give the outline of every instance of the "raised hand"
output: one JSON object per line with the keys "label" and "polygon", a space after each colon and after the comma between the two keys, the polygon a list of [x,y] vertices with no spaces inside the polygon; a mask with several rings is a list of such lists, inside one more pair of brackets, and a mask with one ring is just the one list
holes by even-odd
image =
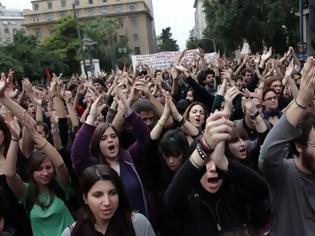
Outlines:
{"label": "raised hand", "polygon": [[287,68],[286,67],[285,77],[291,77],[292,74],[294,70],[294,59],[292,59],[289,64]]}
{"label": "raised hand", "polygon": [[230,114],[233,108],[233,101],[238,94],[240,94],[240,91],[236,88],[238,87],[232,87],[228,89],[224,97],[224,111],[229,114]]}
{"label": "raised hand", "polygon": [[132,111],[127,100],[126,96],[123,94],[121,90],[120,91],[119,89],[118,94],[114,99],[117,103],[118,104],[118,108],[123,111],[125,115],[127,115],[131,113]]}
{"label": "raised hand", "polygon": [[215,112],[207,119],[206,124],[205,132],[203,138],[210,148],[214,149],[219,142],[229,140],[231,137],[232,128],[235,124],[227,118],[228,114],[225,112]]}
{"label": "raised hand", "polygon": [[15,140],[19,140],[20,138],[21,132],[21,128],[18,122],[18,121],[17,117],[14,117],[14,118],[7,121],[6,119],[6,124],[7,124],[10,130],[11,136],[11,138]]}
{"label": "raised hand", "polygon": [[5,95],[5,91],[9,84],[9,77],[8,79],[5,75],[5,73],[1,73],[0,86],[0,98],[3,98]]}
{"label": "raised hand", "polygon": [[261,60],[265,62],[271,57],[272,53],[272,47],[270,47],[268,51],[263,53],[262,57],[261,55]]}
{"label": "raised hand", "polygon": [[101,112],[106,106],[106,104],[104,104],[102,100],[103,100],[103,95],[99,95],[101,96],[98,96],[94,102],[92,103],[89,115],[89,117],[93,119],[93,121],[96,119]]}
{"label": "raised hand", "polygon": [[309,57],[303,68],[302,76],[301,80],[300,89],[298,95],[296,99],[298,103],[299,104],[304,107],[307,107],[310,103],[313,98],[314,94],[315,82],[315,60],[313,57]]}

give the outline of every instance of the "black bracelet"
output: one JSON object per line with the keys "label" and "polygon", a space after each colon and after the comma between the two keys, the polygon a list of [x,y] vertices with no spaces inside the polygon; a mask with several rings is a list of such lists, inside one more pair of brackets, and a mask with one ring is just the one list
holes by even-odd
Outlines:
{"label": "black bracelet", "polygon": [[308,108],[306,107],[305,107],[299,104],[295,98],[294,100],[295,104],[300,108],[304,110]]}
{"label": "black bracelet", "polygon": [[206,161],[208,157],[207,153],[204,151],[200,143],[197,143],[196,149],[199,155],[203,161]]}

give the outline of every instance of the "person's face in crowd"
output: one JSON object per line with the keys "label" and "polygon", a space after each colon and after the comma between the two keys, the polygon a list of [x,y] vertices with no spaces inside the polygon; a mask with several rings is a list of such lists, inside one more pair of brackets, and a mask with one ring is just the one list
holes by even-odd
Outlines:
{"label": "person's face in crowd", "polygon": [[290,97],[290,92],[288,87],[286,85],[283,90],[283,97]]}
{"label": "person's face in crowd", "polygon": [[278,97],[282,95],[281,94],[283,86],[281,82],[282,81],[277,80],[273,82],[272,82],[270,86],[271,88],[275,90]]}
{"label": "person's face in crowd", "polygon": [[171,171],[175,171],[174,172],[178,170],[181,165],[183,161],[183,154],[176,155],[174,154],[169,156],[163,155],[164,160],[165,160],[167,165]]}
{"label": "person's face in crowd", "polygon": [[38,169],[33,172],[33,178],[36,183],[40,185],[45,185],[49,184],[52,179],[54,178],[54,167],[50,159],[46,158],[45,158],[38,168]]}
{"label": "person's face in crowd", "polygon": [[189,119],[190,123],[194,125],[195,127],[199,128],[204,124],[205,118],[205,112],[202,106],[198,104],[195,104],[191,109],[189,113]]}
{"label": "person's face in crowd", "polygon": [[34,118],[36,117],[36,110],[35,106],[31,103],[28,104],[27,112]]}
{"label": "person's face in crowd", "polygon": [[302,147],[301,160],[302,164],[304,167],[305,168],[313,174],[315,173],[315,132],[314,128],[313,128],[310,133],[308,139],[307,145],[304,147]]}
{"label": "person's face in crowd", "polygon": [[36,130],[44,139],[46,136],[46,134],[45,129],[43,125],[36,125]]}
{"label": "person's face in crowd", "polygon": [[247,156],[247,145],[246,140],[243,139],[239,137],[236,141],[228,144],[230,151],[237,159],[245,159]]}
{"label": "person's face in crowd", "polygon": [[149,128],[151,129],[155,126],[156,122],[155,116],[153,111],[140,111],[139,114],[142,119]]}
{"label": "person's face in crowd", "polygon": [[220,188],[223,182],[223,180],[218,178],[218,175],[215,164],[214,163],[211,159],[206,165],[206,171],[203,175],[200,181],[200,182],[202,186],[207,192],[212,193],[216,193]]}
{"label": "person's face in crowd", "polygon": [[236,83],[236,87],[240,90],[243,88],[243,84],[242,79],[238,78],[240,79],[237,79]]}
{"label": "person's face in crowd", "polygon": [[251,79],[251,73],[250,72],[246,72],[244,76],[242,76],[243,85],[244,83],[246,85]]}
{"label": "person's face in crowd", "polygon": [[261,101],[257,98],[253,97],[251,98],[253,102],[254,103],[257,110],[261,115],[262,111],[262,106]]}
{"label": "person's face in crowd", "polygon": [[116,133],[112,127],[110,127],[106,129],[101,138],[99,145],[100,145],[100,149],[102,153],[105,157],[109,159],[114,160],[118,157],[119,151],[119,141],[118,137]]}
{"label": "person's face in crowd", "polygon": [[0,129],[0,147],[3,143],[5,138],[4,135],[3,131]]}
{"label": "person's face in crowd", "polygon": [[103,86],[99,83],[95,82],[94,84],[93,82],[93,86],[94,86],[96,91],[101,94],[102,92],[103,94]]}
{"label": "person's face in crowd", "polygon": [[215,78],[213,74],[212,75],[211,73],[207,75],[206,78],[206,84],[211,87],[215,86],[214,85]]}
{"label": "person's face in crowd", "polygon": [[186,96],[186,100],[190,101],[191,102],[195,101],[194,100],[193,92],[192,91],[188,91]]}
{"label": "person's face in crowd", "polygon": [[110,220],[113,216],[118,208],[119,204],[119,195],[117,190],[112,181],[106,180],[97,180],[91,188],[87,194],[83,196],[84,201],[91,211],[95,218],[97,223],[100,222],[106,222]]}
{"label": "person's face in crowd", "polygon": [[272,91],[268,91],[270,92],[267,92],[264,98],[264,105],[266,110],[268,111],[277,109],[278,105],[278,99],[277,94]]}

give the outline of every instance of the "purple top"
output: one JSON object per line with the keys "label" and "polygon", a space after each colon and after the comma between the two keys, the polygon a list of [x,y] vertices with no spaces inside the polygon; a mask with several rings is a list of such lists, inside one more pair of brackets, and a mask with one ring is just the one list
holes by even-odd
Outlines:
{"label": "purple top", "polygon": [[[148,128],[140,117],[134,111],[127,117],[125,117],[125,121],[129,123],[133,129],[137,140],[126,150],[121,150],[119,154],[120,158],[119,160],[120,168],[120,175],[128,196],[132,208],[139,211],[147,216],[148,216],[146,200],[142,182],[137,172],[132,159],[140,156],[144,143],[150,132]],[[90,155],[89,148],[90,140],[96,127],[84,123],[76,135],[72,148],[71,157],[74,168],[77,173],[81,173],[86,168],[93,165],[102,163],[102,161]]]}

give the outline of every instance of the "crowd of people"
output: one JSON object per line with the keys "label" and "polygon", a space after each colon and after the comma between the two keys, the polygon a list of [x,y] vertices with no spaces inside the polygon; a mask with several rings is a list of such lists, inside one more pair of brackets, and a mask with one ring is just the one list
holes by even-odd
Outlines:
{"label": "crowd of people", "polygon": [[291,46],[283,57],[273,54],[272,48],[260,55],[246,55],[238,59],[228,59],[221,55],[210,63],[205,62],[203,49],[196,50],[196,56],[190,60],[183,60],[185,52],[167,69],[155,69],[140,63],[134,71],[126,66],[96,78],[73,75],[68,81],[55,74],[43,84],[33,83],[28,79],[15,78],[12,70],[0,75],[0,235],[13,236],[79,236],[83,235],[136,236],[246,235],[309,236],[315,232],[315,81],[315,58],[311,57],[303,64],[298,60]]}

